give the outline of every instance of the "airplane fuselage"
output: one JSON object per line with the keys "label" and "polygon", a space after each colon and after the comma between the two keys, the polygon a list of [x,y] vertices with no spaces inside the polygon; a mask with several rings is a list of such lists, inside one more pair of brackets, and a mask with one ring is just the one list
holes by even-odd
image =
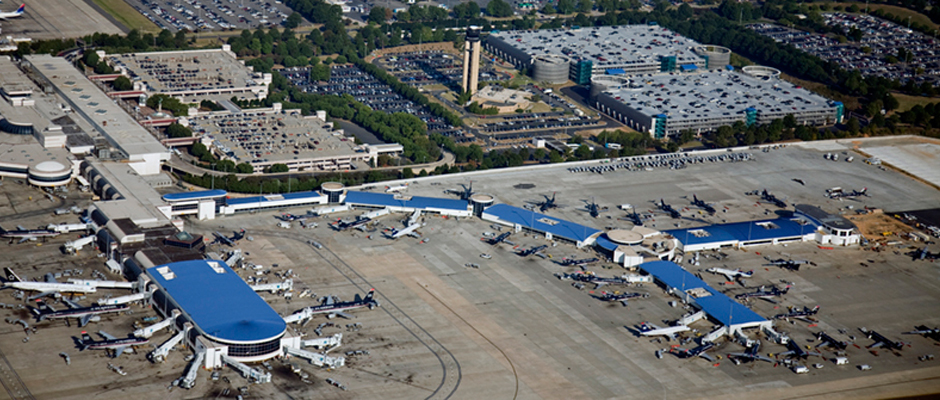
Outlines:
{"label": "airplane fuselage", "polygon": [[131,308],[126,304],[121,304],[117,305],[110,305],[96,306],[55,311],[43,312],[45,311],[37,311],[39,320],[52,319],[81,318],[90,315],[104,314],[105,313],[126,311]]}
{"label": "airplane fuselage", "polygon": [[50,292],[83,293],[92,293],[96,292],[96,288],[92,286],[81,285],[66,283],[26,282],[5,282],[3,287],[10,287],[15,289],[31,291]]}

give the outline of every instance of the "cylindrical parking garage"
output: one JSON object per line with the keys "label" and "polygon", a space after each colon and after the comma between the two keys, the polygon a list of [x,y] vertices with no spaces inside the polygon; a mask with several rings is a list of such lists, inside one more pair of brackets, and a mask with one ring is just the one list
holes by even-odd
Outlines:
{"label": "cylindrical parking garage", "polygon": [[708,69],[724,68],[725,66],[730,65],[731,50],[725,47],[710,45],[705,45],[703,46],[699,46],[693,49],[694,52],[707,60],[706,64]]}
{"label": "cylindrical parking garage", "polygon": [[70,167],[55,161],[45,161],[29,167],[28,174],[28,182],[32,185],[43,187],[50,187],[66,185],[71,181],[72,175],[72,171]]}
{"label": "cylindrical parking garage", "polygon": [[552,84],[562,84],[568,81],[569,69],[570,61],[567,57],[555,55],[538,55],[533,58],[533,76],[536,81],[545,82]]}
{"label": "cylindrical parking garage", "polygon": [[741,68],[743,72],[751,76],[758,78],[762,78],[766,80],[779,78],[781,71],[777,69],[770,67],[755,65],[747,66]]}
{"label": "cylindrical parking garage", "polygon": [[591,78],[590,91],[590,99],[596,99],[598,95],[607,90],[614,89],[618,89],[626,87],[630,84],[631,80],[625,77],[609,75],[599,75]]}

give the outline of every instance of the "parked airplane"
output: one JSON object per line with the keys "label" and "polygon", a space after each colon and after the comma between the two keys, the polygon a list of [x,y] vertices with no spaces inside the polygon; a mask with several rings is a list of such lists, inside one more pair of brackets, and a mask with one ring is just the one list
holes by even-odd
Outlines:
{"label": "parked airplane", "polygon": [[321,305],[309,307],[303,309],[284,319],[292,322],[302,320],[306,320],[317,314],[328,314],[341,316],[345,318],[355,318],[343,311],[351,310],[366,307],[373,309],[379,305],[378,301],[374,300],[374,289],[370,289],[367,295],[362,299],[358,293],[353,301],[335,303],[333,296],[327,296]]}
{"label": "parked airplane", "polygon": [[713,362],[716,360],[712,356],[706,353],[706,352],[714,347],[714,344],[709,342],[698,346],[690,350],[685,349],[681,348],[675,348],[670,351],[681,358],[688,358],[701,357]]}
{"label": "parked airplane", "polygon": [[107,305],[103,305],[87,307],[82,307],[77,303],[64,299],[61,300],[70,308],[64,310],[58,311],[54,309],[40,300],[36,300],[40,307],[31,309],[37,320],[42,321],[48,319],[65,319],[68,324],[68,318],[75,318],[79,320],[80,327],[87,325],[92,319],[100,314],[125,311],[130,309],[129,304]]}
{"label": "parked airplane", "polygon": [[59,235],[58,231],[47,229],[38,229],[30,230],[26,229],[21,226],[17,226],[17,230],[8,231],[0,227],[0,238],[9,238],[11,245],[14,239],[20,239],[19,244],[29,240],[43,239],[44,242],[47,237],[55,237]]}
{"label": "parked airplane", "polygon": [[403,237],[407,235],[418,235],[416,231],[422,225],[417,223],[410,226],[404,228],[400,230],[393,228],[383,233],[385,236],[391,239],[397,239]]}
{"label": "parked airplane", "polygon": [[642,226],[645,222],[651,220],[652,216],[648,214],[638,214],[634,208],[632,212],[633,213],[629,213],[624,217],[618,219],[629,221],[638,226]]}
{"label": "parked airplane", "polygon": [[591,201],[586,203],[585,208],[587,212],[588,210],[590,217],[597,218],[601,212],[606,212],[608,209],[608,207],[601,207],[597,205],[594,201],[593,196]]}
{"label": "parked airplane", "polygon": [[646,293],[640,293],[636,292],[630,293],[612,293],[602,292],[601,296],[594,295],[594,297],[602,301],[611,302],[621,302],[623,306],[627,306],[628,299],[637,298],[648,298],[650,294]]}
{"label": "parked airplane", "polygon": [[844,341],[840,341],[833,338],[824,331],[819,331],[821,332],[815,334],[816,338],[822,342],[816,345],[817,348],[824,346],[832,347],[839,350],[844,350],[848,347],[848,343]]}
{"label": "parked airplane", "polygon": [[693,198],[692,205],[696,206],[707,212],[712,215],[716,213],[716,209],[711,205],[702,200],[699,200],[695,194],[693,194]]}
{"label": "parked airplane", "polygon": [[816,356],[823,357],[820,353],[808,350],[801,347],[796,341],[791,340],[787,342],[787,346],[789,350],[773,355],[777,358],[783,357],[790,358],[799,358],[804,359],[810,356]]}
{"label": "parked airplane", "polygon": [[555,274],[560,279],[570,279],[581,282],[588,283],[594,283],[595,285],[594,290],[604,286],[613,284],[622,285],[627,285],[632,282],[625,279],[616,277],[606,278],[596,276],[592,271],[577,271],[576,273],[570,274]]}
{"label": "parked airplane", "polygon": [[565,266],[576,266],[581,267],[595,263],[601,260],[597,258],[574,259],[568,258],[564,258],[560,263],[560,265]]}
{"label": "parked airplane", "polygon": [[897,341],[893,341],[887,338],[881,334],[875,331],[867,329],[863,327],[858,329],[869,338],[875,341],[874,343],[866,347],[870,349],[872,348],[885,347],[889,349],[896,350],[900,350],[906,345],[910,346],[910,344],[905,342]]}
{"label": "parked airplane", "polygon": [[23,3],[16,11],[12,12],[0,12],[0,20],[6,20],[10,18],[14,18],[19,17],[24,13],[25,9],[25,3]]}
{"label": "parked airplane", "polygon": [[462,200],[469,200],[471,196],[475,193],[472,189],[472,181],[470,181],[468,185],[460,184],[462,189],[447,189],[444,191],[445,193],[456,194]]}
{"label": "parked airplane", "polygon": [[637,329],[642,336],[664,336],[668,339],[674,339],[677,333],[689,331],[689,327],[685,325],[681,325],[662,328],[653,324],[645,322],[637,326]]}
{"label": "parked airplane", "polygon": [[550,209],[554,208],[558,208],[560,206],[556,202],[556,193],[554,193],[550,199],[547,195],[541,195],[546,199],[543,201],[529,202],[533,204],[538,207],[540,212],[544,212]]}
{"label": "parked airplane", "polygon": [[371,221],[371,218],[357,216],[354,221],[346,221],[339,219],[335,222],[329,225],[336,230],[341,231],[354,228],[358,228],[363,227]]}
{"label": "parked airplane", "polygon": [[233,236],[227,237],[223,234],[219,232],[213,232],[215,239],[211,244],[221,243],[226,245],[230,247],[234,247],[238,240],[242,239],[245,235],[245,230],[241,229],[240,231],[233,231]]}
{"label": "parked airplane", "polygon": [[764,257],[770,262],[764,265],[774,265],[786,269],[793,271],[799,271],[800,265],[805,264],[816,266],[815,262],[804,260],[795,260],[775,259],[773,260],[768,257]]}
{"label": "parked airplane", "polygon": [[70,283],[60,283],[55,281],[54,277],[47,275],[45,282],[31,282],[20,279],[10,268],[4,268],[5,278],[3,284],[3,288],[12,288],[22,290],[43,292],[43,295],[51,293],[63,292],[70,293],[92,293],[96,292],[96,287],[88,285],[81,285]]}
{"label": "parked airplane", "polygon": [[771,363],[776,363],[776,360],[770,358],[759,354],[761,344],[760,341],[756,341],[753,345],[747,348],[745,352],[741,353],[731,353],[727,354],[728,358],[737,364],[744,362],[757,361],[763,361]]}
{"label": "parked airplane", "polygon": [[307,214],[303,215],[298,215],[287,213],[283,213],[280,215],[274,217],[282,221],[289,222],[298,221],[302,221],[314,216],[312,213],[308,212]]}
{"label": "parked airplane", "polygon": [[660,203],[657,205],[660,210],[664,212],[669,214],[672,218],[676,219],[681,218],[681,213],[670,205],[665,203],[663,199],[661,199]]}
{"label": "parked airplane", "polygon": [[750,278],[753,274],[753,270],[746,272],[739,269],[735,270],[731,270],[722,268],[709,268],[705,271],[715,274],[719,274],[723,275],[730,281],[734,280],[740,277],[746,278]]}
{"label": "parked airplane", "polygon": [[132,346],[139,346],[149,343],[149,339],[129,336],[125,338],[117,338],[103,331],[98,331],[98,334],[104,338],[104,340],[95,341],[86,331],[82,331],[82,337],[77,341],[82,350],[90,349],[91,350],[110,349],[115,351],[114,358],[118,357],[125,351]]}
{"label": "parked airplane", "polygon": [[511,234],[511,232],[505,232],[491,239],[482,238],[481,240],[485,240],[486,241],[490,244],[492,245],[496,245],[506,240]]}
{"label": "parked airplane", "polygon": [[931,329],[924,325],[920,325],[915,327],[916,330],[908,332],[904,332],[904,334],[919,334],[924,336],[928,338],[931,338],[935,340],[940,340],[940,328],[935,328]]}
{"label": "parked airplane", "polygon": [[935,260],[940,259],[940,253],[936,253],[930,252],[925,246],[924,248],[910,252],[905,254],[912,257],[912,261],[923,260],[931,260],[931,261]]}
{"label": "parked airplane", "polygon": [[763,189],[760,193],[761,199],[767,202],[772,203],[778,207],[783,208],[787,208],[787,203],[766,190],[767,189]]}
{"label": "parked airplane", "polygon": [[519,251],[518,254],[519,255],[523,257],[526,257],[530,255],[536,254],[540,252],[548,247],[547,245],[539,245],[541,246],[530,247],[530,248]]}
{"label": "parked airplane", "polygon": [[843,199],[841,198],[853,199],[857,197],[864,196],[869,197],[867,193],[867,187],[860,190],[853,190],[849,192],[843,192],[840,187],[839,190],[833,190],[827,192],[827,197],[831,199]]}
{"label": "parked airplane", "polygon": [[765,286],[761,286],[757,291],[753,292],[739,294],[734,297],[738,299],[761,298],[768,299],[774,297],[785,295],[789,290],[791,286],[787,285],[784,289],[780,289],[775,286],[770,287],[768,291]]}
{"label": "parked airplane", "polygon": [[820,308],[818,305],[811,309],[805,305],[802,310],[793,307],[789,307],[787,313],[782,313],[775,316],[776,319],[797,318],[812,316],[817,314]]}
{"label": "parked airplane", "polygon": [[406,190],[408,187],[406,183],[405,185],[393,186],[386,186],[386,188],[385,192],[388,193],[397,193]]}

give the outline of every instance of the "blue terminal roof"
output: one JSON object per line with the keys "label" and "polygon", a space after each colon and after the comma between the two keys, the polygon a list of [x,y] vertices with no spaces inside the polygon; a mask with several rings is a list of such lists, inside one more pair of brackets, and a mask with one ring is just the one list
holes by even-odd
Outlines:
{"label": "blue terminal roof", "polygon": [[[814,232],[817,227],[810,225],[802,225],[790,219],[781,218],[777,219],[764,220],[712,225],[703,227],[667,230],[663,231],[673,236],[685,245],[694,245],[717,242],[739,241],[745,242],[795,237]],[[706,232],[708,236],[697,236],[688,232],[699,230]],[[760,224],[772,223],[776,228],[770,229]]]}
{"label": "blue terminal roof", "polygon": [[[194,260],[166,264],[147,269],[148,275],[181,307],[183,311],[203,333],[221,341],[250,342],[274,339],[286,330],[286,324],[281,316],[222,261],[212,260]],[[172,274],[162,274],[159,269],[167,266]]]}
{"label": "blue terminal roof", "polygon": [[683,71],[693,71],[698,69],[698,67],[696,65],[692,64],[682,64],[681,67]]}
{"label": "blue terminal roof", "polygon": [[303,192],[297,192],[281,194],[277,194],[258,196],[239,198],[233,198],[226,200],[226,204],[233,205],[259,203],[263,204],[274,201],[291,200],[309,198],[311,199],[322,196],[318,191],[305,191]]}
{"label": "blue terminal roof", "polygon": [[193,191],[189,192],[167,194],[162,196],[163,200],[168,202],[172,202],[194,200],[206,199],[219,197],[223,197],[227,195],[227,191],[219,189],[214,190]]}
{"label": "blue terminal roof", "polygon": [[464,200],[414,196],[407,200],[401,198],[397,198],[392,194],[355,191],[347,191],[345,204],[384,207],[392,206],[395,207],[403,207],[419,209],[426,209],[430,208],[454,210],[468,210],[468,202]]}
{"label": "blue terminal roof", "polygon": [[701,309],[714,319],[727,326],[765,321],[767,320],[750,309],[709,286],[705,282],[675,263],[668,261],[654,261],[639,265],[639,268],[652,275],[659,281],[668,286],[684,290],[701,288],[709,292],[711,296],[699,297],[694,299]]}
{"label": "blue terminal roof", "polygon": [[[555,236],[577,241],[583,241],[594,234],[602,232],[596,229],[521,208],[504,204],[497,204],[485,209],[484,213],[493,215],[504,221],[511,223],[520,225],[538,231],[550,233]],[[556,222],[553,224],[548,224],[539,220],[550,220]]]}
{"label": "blue terminal roof", "polygon": [[610,251],[614,251],[620,245],[613,242],[608,238],[606,234],[602,235],[598,236],[595,242],[595,245],[599,246],[606,250]]}

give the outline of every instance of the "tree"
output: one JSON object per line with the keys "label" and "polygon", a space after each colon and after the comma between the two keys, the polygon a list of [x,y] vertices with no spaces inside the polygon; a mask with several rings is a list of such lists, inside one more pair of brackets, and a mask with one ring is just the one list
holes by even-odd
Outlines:
{"label": "tree", "polygon": [[512,16],[513,13],[510,5],[506,1],[502,0],[491,0],[486,7],[486,13],[492,17],[501,18]]}
{"label": "tree", "polygon": [[208,153],[208,150],[206,146],[200,142],[195,142],[190,150],[190,154],[197,158],[201,158],[203,155]]}
{"label": "tree", "polygon": [[293,29],[298,27],[303,21],[302,16],[298,13],[294,12],[285,20],[284,26],[289,29]]}
{"label": "tree", "polygon": [[855,135],[859,133],[860,128],[860,124],[858,119],[854,117],[850,117],[846,124],[847,129],[851,134]]}
{"label": "tree", "polygon": [[279,173],[288,172],[289,170],[288,166],[284,164],[278,163],[274,164],[269,167],[267,172],[272,173]]}
{"label": "tree", "polygon": [[883,104],[884,102],[884,108],[887,110],[894,110],[898,108],[900,104],[898,100],[892,95],[891,94],[887,94],[884,99]]}
{"label": "tree", "polygon": [[406,168],[402,169],[401,174],[402,179],[410,179],[414,177],[415,175],[412,169],[410,168]]}
{"label": "tree", "polygon": [[243,163],[237,164],[236,167],[236,172],[242,174],[249,174],[254,172],[254,171],[253,167],[249,164],[244,162]]}
{"label": "tree", "polygon": [[114,73],[114,72],[113,68],[108,65],[104,60],[100,60],[96,66],[95,64],[94,70],[96,74],[110,74]]}
{"label": "tree", "polygon": [[115,79],[112,83],[113,88],[117,91],[127,91],[133,89],[133,85],[130,80],[130,79],[122,75]]}
{"label": "tree", "polygon": [[167,127],[166,131],[168,136],[172,138],[192,137],[193,134],[191,129],[180,124],[174,122]]}
{"label": "tree", "polygon": [[559,13],[565,15],[570,14],[574,12],[576,7],[574,0],[558,0],[556,8]]}
{"label": "tree", "polygon": [[370,11],[368,21],[380,25],[384,24],[387,21],[386,14],[387,9],[384,7],[375,7]]}
{"label": "tree", "polygon": [[583,144],[582,144],[576,150],[574,155],[580,160],[587,160],[591,159],[592,153],[590,149],[587,145]]}
{"label": "tree", "polygon": [[593,5],[592,0],[580,0],[578,3],[577,11],[580,13],[590,13],[593,7]]}

